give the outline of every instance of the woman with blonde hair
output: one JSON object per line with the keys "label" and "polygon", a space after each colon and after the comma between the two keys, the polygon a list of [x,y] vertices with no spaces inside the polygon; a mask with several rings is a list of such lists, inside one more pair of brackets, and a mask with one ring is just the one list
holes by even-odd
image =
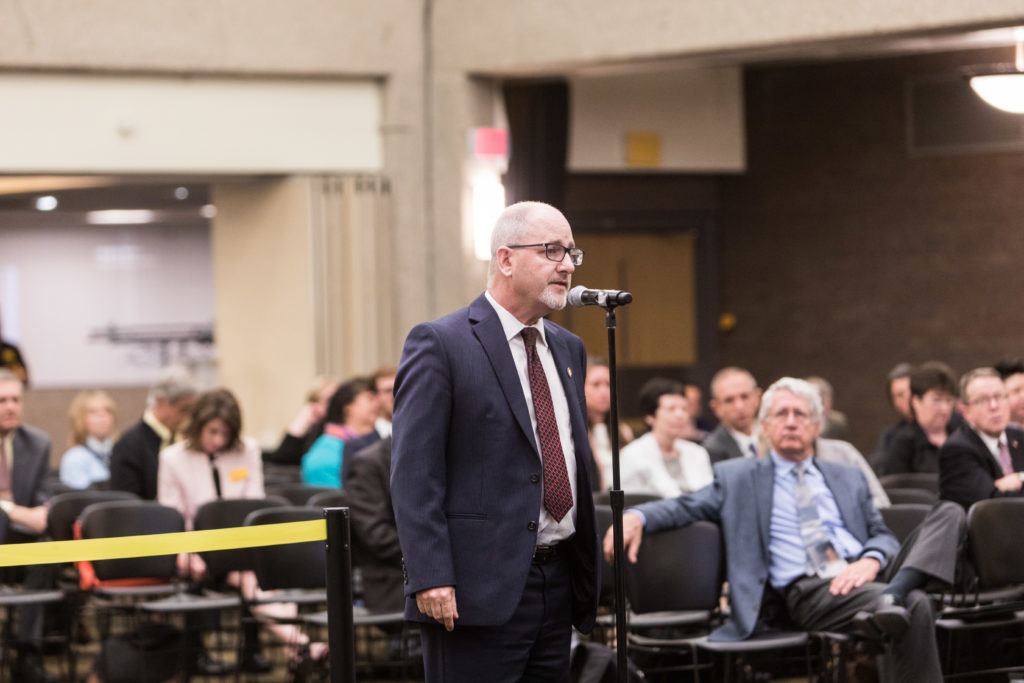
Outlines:
{"label": "woman with blonde hair", "polygon": [[87,390],[77,394],[70,404],[69,415],[71,426],[69,437],[69,449],[61,458],[59,476],[62,483],[74,489],[83,489],[108,481],[110,476],[110,456],[116,437],[115,431],[117,410],[113,399],[106,393],[100,390]]}

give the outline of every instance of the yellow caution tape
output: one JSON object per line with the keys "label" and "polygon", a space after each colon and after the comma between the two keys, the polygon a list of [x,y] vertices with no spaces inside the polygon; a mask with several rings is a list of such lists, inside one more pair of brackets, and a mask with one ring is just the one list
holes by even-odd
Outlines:
{"label": "yellow caution tape", "polygon": [[186,532],[65,541],[26,543],[0,545],[0,567],[128,558],[256,547],[326,540],[326,520],[315,520]]}

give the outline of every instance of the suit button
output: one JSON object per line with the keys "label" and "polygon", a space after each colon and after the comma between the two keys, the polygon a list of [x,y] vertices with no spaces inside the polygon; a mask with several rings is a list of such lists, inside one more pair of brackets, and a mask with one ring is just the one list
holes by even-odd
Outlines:
{"label": "suit button", "polygon": [[533,521],[530,521],[527,526],[527,527],[529,531],[533,531],[537,530],[538,526],[537,522]]}
{"label": "suit button", "polygon": [[540,476],[535,473],[530,476],[530,482],[535,484],[539,482],[540,480]]}

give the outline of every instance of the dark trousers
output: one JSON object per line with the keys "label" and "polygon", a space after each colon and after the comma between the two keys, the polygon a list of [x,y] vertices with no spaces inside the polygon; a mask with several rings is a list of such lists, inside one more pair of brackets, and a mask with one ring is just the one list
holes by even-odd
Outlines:
{"label": "dark trousers", "polygon": [[[889,580],[903,567],[916,569],[929,576],[935,584],[948,587],[954,579],[958,550],[964,533],[965,517],[962,507],[948,502],[939,502],[902,546],[900,552],[878,577],[879,582],[867,584],[844,595],[832,595],[829,591],[830,580],[808,576],[795,582],[786,590],[785,599],[790,616],[800,628],[815,631],[848,631],[854,615],[859,611],[871,608],[876,598],[886,587],[885,581]],[[943,681],[934,631],[934,620],[930,600],[922,591],[915,590],[908,595],[906,604],[910,617],[910,627],[905,635],[893,641],[888,655],[882,658],[882,681],[912,681],[925,683]]]}
{"label": "dark trousers", "polygon": [[571,631],[571,593],[568,564],[564,557],[559,556],[545,563],[531,565],[526,585],[519,603],[509,622],[499,626],[462,626],[457,623],[450,633],[437,623],[421,624],[426,683],[512,683],[517,682],[542,683],[567,683],[569,674]]}

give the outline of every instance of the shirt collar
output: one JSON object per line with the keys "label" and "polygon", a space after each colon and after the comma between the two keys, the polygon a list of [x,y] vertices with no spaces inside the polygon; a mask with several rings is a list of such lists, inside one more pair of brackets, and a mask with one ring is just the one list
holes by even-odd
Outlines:
{"label": "shirt collar", "polygon": [[998,456],[1000,442],[1006,443],[1005,432],[1000,433],[999,437],[993,437],[978,429],[974,429],[975,433],[980,437],[983,442],[993,455]]}
{"label": "shirt collar", "polygon": [[[510,341],[520,335],[523,329],[527,327],[516,318],[493,298],[489,291],[485,291],[485,296],[496,312],[502,325],[506,340]],[[540,318],[533,327],[539,331],[539,343],[547,347],[543,318]]]}
{"label": "shirt collar", "polygon": [[171,430],[161,423],[155,416],[151,410],[148,409],[144,412],[142,420],[161,438],[162,443],[172,443],[174,435]]}
{"label": "shirt collar", "polygon": [[[796,463],[783,457],[773,450],[769,452],[775,469],[776,477],[788,476],[798,463]],[[814,464],[813,456],[802,461],[805,465],[805,474],[817,474],[818,471]]]}

